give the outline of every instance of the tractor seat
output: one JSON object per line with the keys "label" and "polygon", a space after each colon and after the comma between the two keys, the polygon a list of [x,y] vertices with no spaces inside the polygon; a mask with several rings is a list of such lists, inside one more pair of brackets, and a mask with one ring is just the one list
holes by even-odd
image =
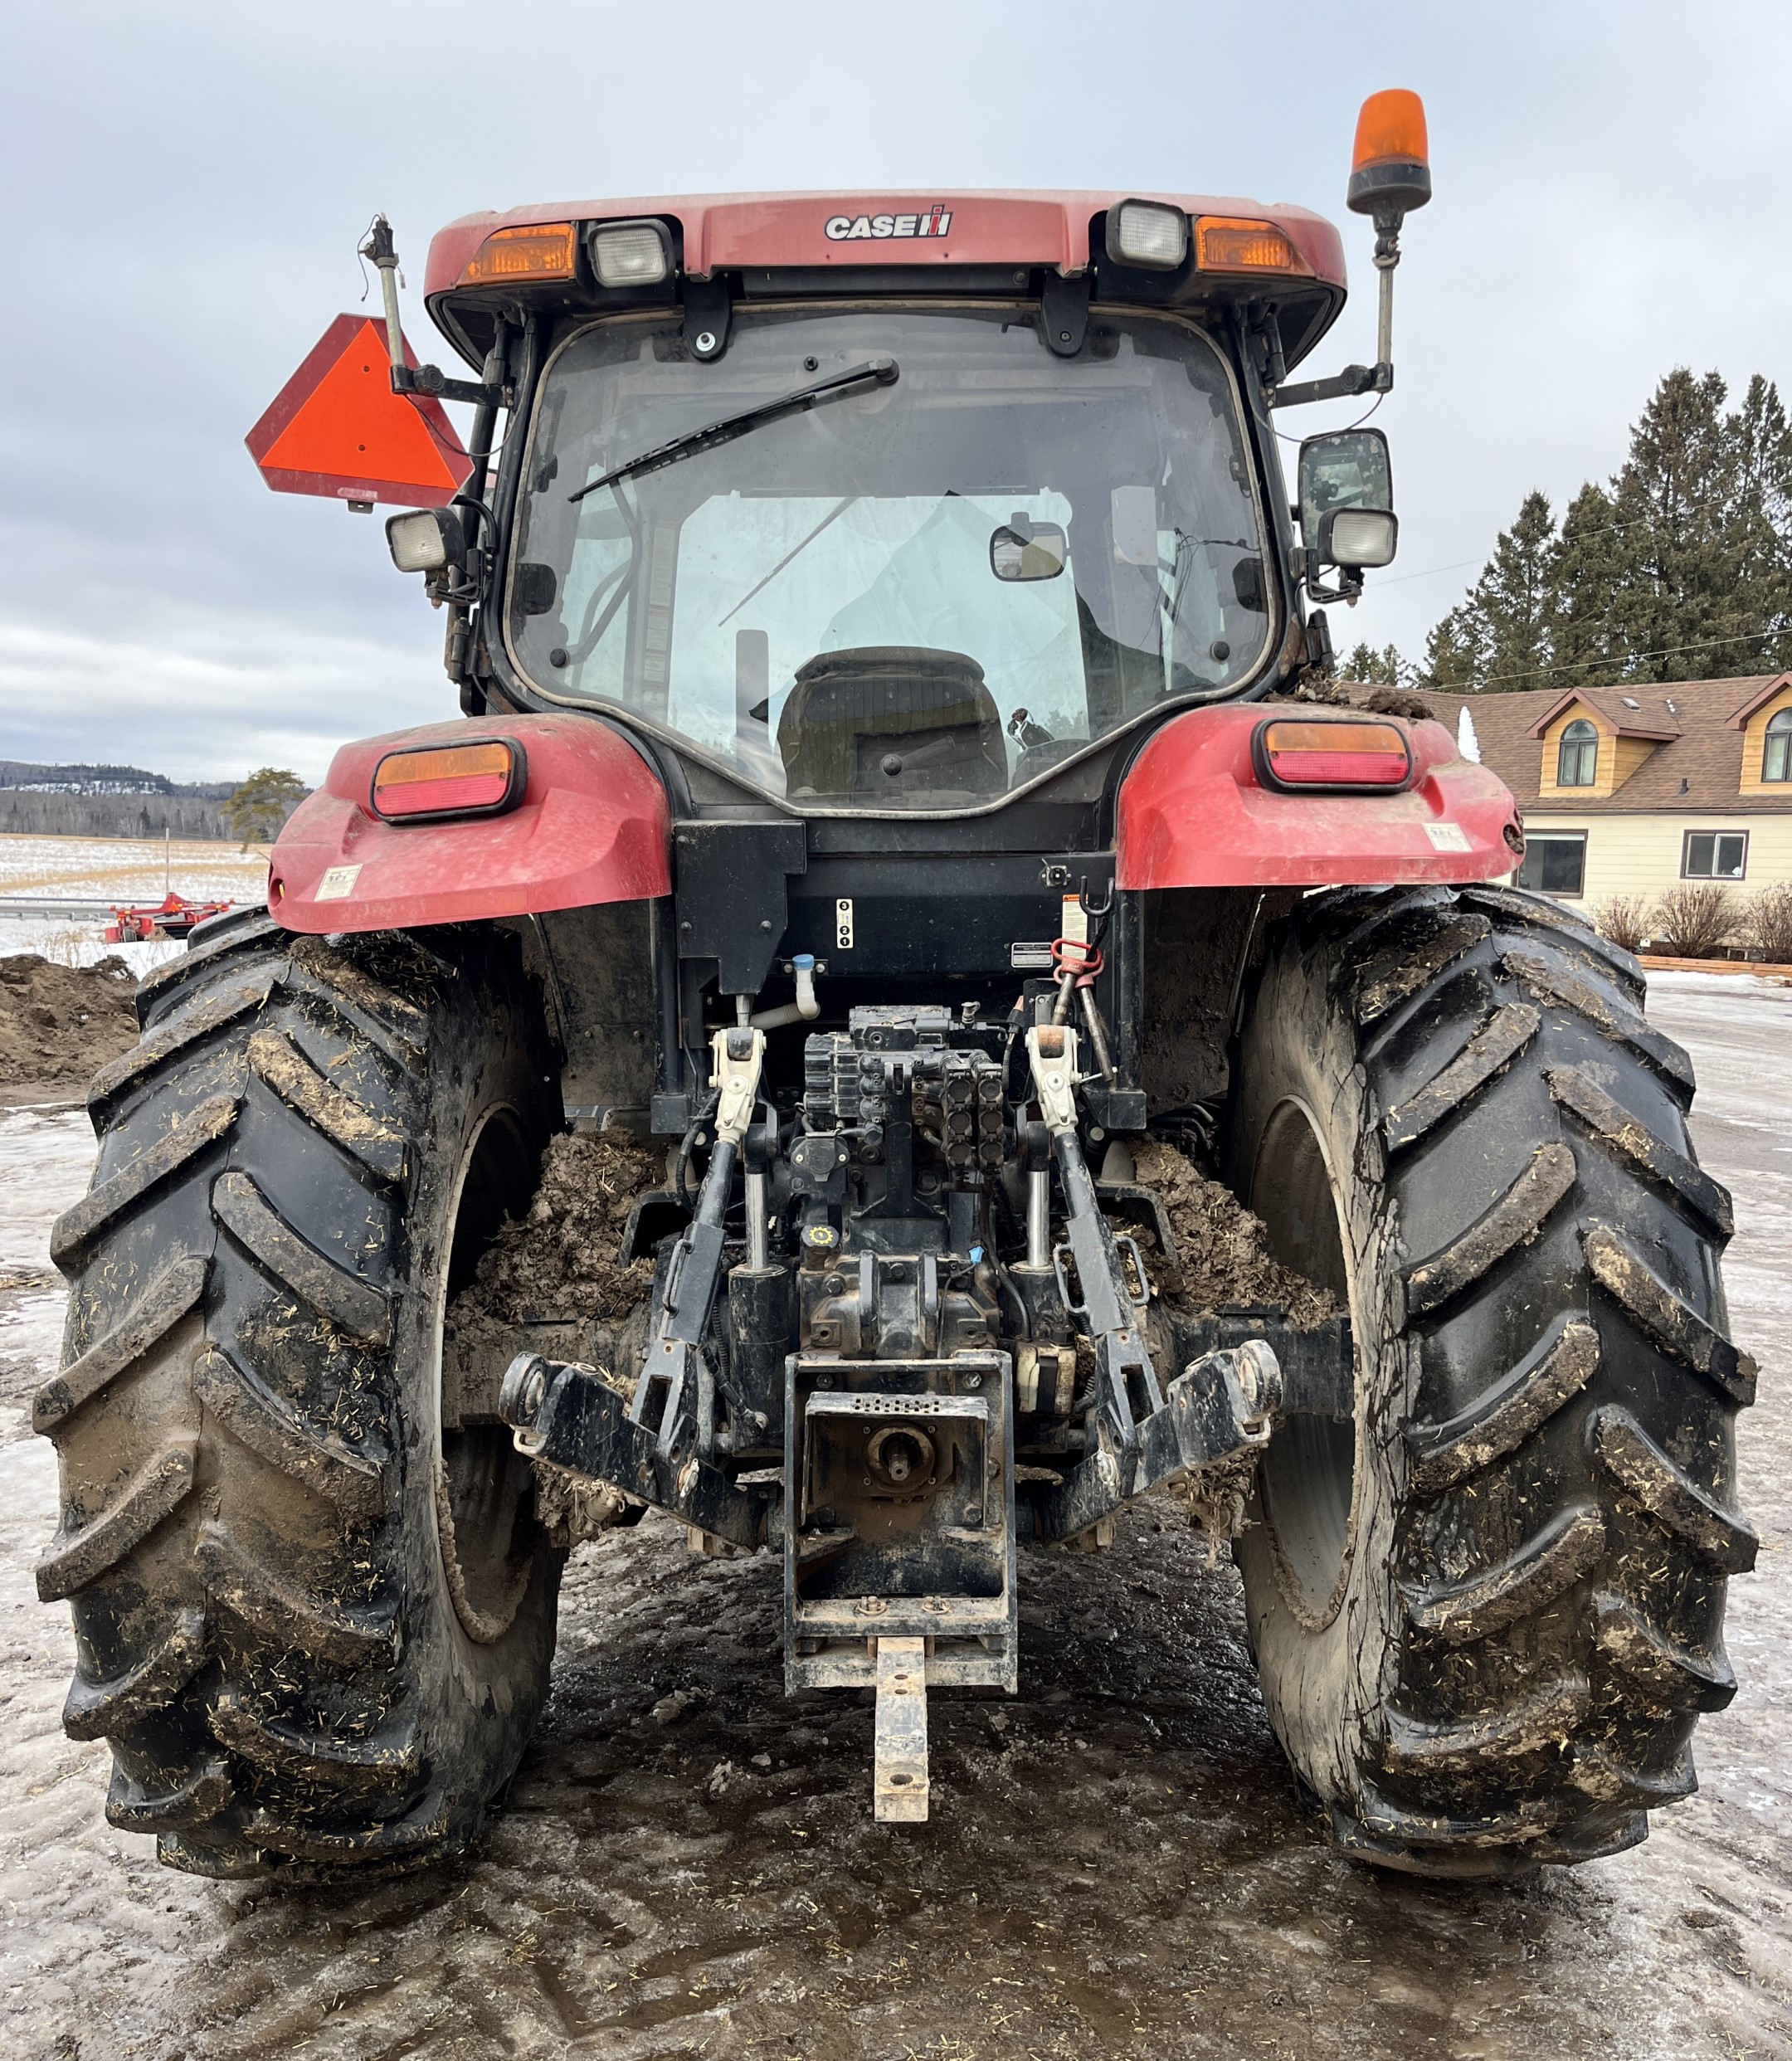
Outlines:
{"label": "tractor seat", "polygon": [[965,654],[925,647],[886,646],[847,649],[817,655],[798,670],[778,724],[777,743],[786,771],[787,798],[900,806],[981,799],[1006,792],[1009,777],[1000,714],[977,662]]}

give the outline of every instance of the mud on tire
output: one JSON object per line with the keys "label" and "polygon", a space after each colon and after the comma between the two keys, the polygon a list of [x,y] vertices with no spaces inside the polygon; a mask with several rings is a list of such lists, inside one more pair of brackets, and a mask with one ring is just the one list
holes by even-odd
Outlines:
{"label": "mud on tire", "polygon": [[106,1813],[115,1827],[156,1834],[164,1862],[207,1875],[245,1875],[421,1860],[463,1844],[519,1760],[547,1688],[561,1560],[534,1521],[532,1479],[501,1426],[441,1429],[441,1315],[502,1216],[524,1206],[558,1110],[538,1012],[504,936],[447,933],[325,945],[251,913],[205,927],[191,951],[144,983],[141,1044],[95,1078],[89,1102],[101,1146],[92,1189],[56,1226],[51,1255],[71,1283],[62,1370],[35,1398],[34,1421],[59,1450],[61,1526],[37,1568],[40,1595],[72,1604],[79,1663],[64,1722],[76,1739],[109,1738],[115,1763]]}
{"label": "mud on tire", "polygon": [[1736,1509],[1733,1416],[1754,1395],[1755,1367],[1728,1342],[1717,1257],[1732,1228],[1729,1196],[1697,1167],[1685,1126],[1693,1084],[1686,1054],[1645,1021],[1637,964],[1551,903],[1493,887],[1332,894],[1306,904],[1273,938],[1242,1040],[1230,1170],[1283,1258],[1349,1298],[1358,1339],[1355,1424],[1293,1418],[1273,1441],[1239,1557],[1267,1708],[1296,1772],[1327,1810],[1336,1842],[1381,1864],[1437,1874],[1493,1874],[1616,1852],[1645,1836],[1648,1812],[1696,1786],[1689,1742],[1697,1713],[1723,1707],[1736,1688],[1720,1637],[1727,1576],[1752,1565],[1756,1540]]}

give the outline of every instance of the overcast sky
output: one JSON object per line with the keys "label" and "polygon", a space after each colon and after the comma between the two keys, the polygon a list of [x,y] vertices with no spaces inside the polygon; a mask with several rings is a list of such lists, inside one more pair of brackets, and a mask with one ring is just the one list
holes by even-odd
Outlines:
{"label": "overcast sky", "polygon": [[[1371,231],[1342,207],[1356,106],[1376,87],[1413,86],[1429,110],[1436,199],[1408,223],[1395,337],[1399,387],[1376,417],[1393,439],[1402,554],[1335,635],[1396,641],[1414,657],[1532,485],[1561,499],[1620,462],[1626,426],[1671,365],[1789,380],[1788,99],[1792,11],[1785,0],[1444,0],[1373,6],[905,0],[900,7],[435,0],[113,5],[7,0],[0,28],[6,285],[0,395],[10,487],[0,506],[0,757],[128,760],[187,777],[223,777],[269,762],[319,778],[337,741],[454,713],[440,666],[440,619],[387,562],[379,521],[264,488],[241,438],[333,316],[360,304],[355,245],[376,208],[391,215],[407,267],[407,326],[421,356],[444,357],[417,295],[430,234],[464,211],[545,198],[778,188],[1127,187],[1284,198],[1342,222],[1356,297],[1307,370],[1374,356]],[[1336,407],[1281,418],[1301,433],[1351,418]]]}

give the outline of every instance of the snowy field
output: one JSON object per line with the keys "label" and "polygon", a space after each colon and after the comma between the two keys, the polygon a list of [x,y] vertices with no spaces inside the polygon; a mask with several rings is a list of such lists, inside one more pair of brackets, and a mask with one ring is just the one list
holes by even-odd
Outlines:
{"label": "snowy field", "polygon": [[182,947],[167,943],[110,947],[102,940],[103,919],[62,914],[7,914],[5,901],[33,899],[140,905],[160,902],[168,886],[192,902],[227,899],[239,904],[265,899],[267,865],[265,850],[240,852],[235,845],[212,841],[176,840],[165,850],[162,840],[39,836],[0,833],[0,956],[33,952],[65,966],[90,965],[112,953],[124,958],[139,977]]}
{"label": "snowy field", "polygon": [[209,840],[174,841],[164,850],[163,840],[41,836],[0,833],[0,898],[39,896],[53,899],[141,901],[161,899],[166,883],[189,899],[260,898],[265,889],[268,860],[265,849],[241,853],[234,845]]}

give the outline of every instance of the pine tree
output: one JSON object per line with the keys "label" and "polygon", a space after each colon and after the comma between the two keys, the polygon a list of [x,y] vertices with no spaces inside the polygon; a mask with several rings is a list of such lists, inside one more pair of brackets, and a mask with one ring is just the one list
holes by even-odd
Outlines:
{"label": "pine tree", "polygon": [[1662,380],[1632,429],[1627,461],[1605,489],[1588,482],[1571,500],[1558,534],[1544,495],[1530,493],[1473,588],[1435,626],[1427,643],[1427,677],[1438,686],[1487,690],[1717,676],[1792,665],[1792,431],[1775,386],[1757,374],[1738,407],[1726,413],[1727,388],[1721,375],[1678,368]]}
{"label": "pine tree", "polygon": [[1535,490],[1527,495],[1511,529],[1499,534],[1493,555],[1465,601],[1436,627],[1427,646],[1427,670],[1437,685],[1449,687],[1525,687],[1547,685],[1556,599],[1554,579],[1558,545],[1553,514],[1546,495]]}
{"label": "pine tree", "polygon": [[1390,685],[1406,685],[1415,678],[1416,670],[1404,660],[1395,645],[1390,643],[1379,651],[1361,641],[1339,662],[1338,678],[1357,683]]}
{"label": "pine tree", "polygon": [[257,841],[270,841],[278,833],[293,808],[308,792],[296,774],[287,769],[262,767],[250,774],[223,804],[223,815],[242,840],[243,851]]}
{"label": "pine tree", "polygon": [[1552,669],[1548,677],[1527,685],[1563,688],[1613,682],[1629,676],[1624,663],[1629,648],[1618,639],[1619,596],[1627,576],[1626,527],[1620,525],[1612,497],[1590,481],[1580,489],[1564,515],[1555,571],[1555,603],[1552,626]]}

